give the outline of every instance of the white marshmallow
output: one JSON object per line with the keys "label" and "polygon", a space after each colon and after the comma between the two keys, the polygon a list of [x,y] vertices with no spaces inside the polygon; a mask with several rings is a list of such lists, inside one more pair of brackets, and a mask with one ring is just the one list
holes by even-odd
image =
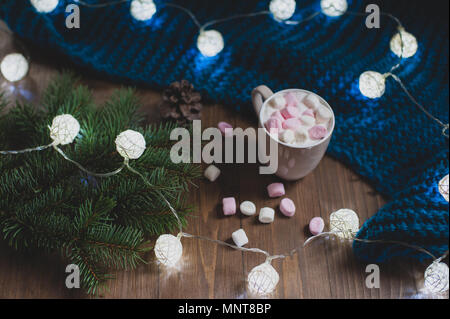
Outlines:
{"label": "white marshmallow", "polygon": [[270,103],[274,108],[281,109],[285,107],[286,105],[286,99],[281,95],[274,97],[270,102]]}
{"label": "white marshmallow", "polygon": [[320,106],[316,111],[316,119],[318,124],[321,124],[326,123],[332,118],[332,114],[330,110],[326,107],[324,106]]}
{"label": "white marshmallow", "polygon": [[302,102],[305,97],[306,97],[307,93],[303,92],[295,92],[295,95],[298,101],[301,102]]}
{"label": "white marshmallow", "polygon": [[265,119],[269,119],[272,115],[277,109],[274,108],[268,105],[265,108],[264,113],[264,117]]}
{"label": "white marshmallow", "polygon": [[241,213],[245,215],[250,216],[254,215],[256,212],[256,207],[254,203],[250,201],[245,201],[240,204],[240,209]]}
{"label": "white marshmallow", "polygon": [[307,110],[308,110],[307,106],[303,103],[299,103],[298,108],[300,112],[299,113],[301,114]]}
{"label": "white marshmallow", "polygon": [[310,94],[305,98],[303,103],[309,108],[315,110],[319,107],[321,106],[320,100],[319,99],[316,95],[312,94]]}
{"label": "white marshmallow", "polygon": [[274,209],[273,209],[269,207],[265,207],[261,209],[259,215],[259,221],[262,223],[272,223],[274,220],[275,213]]}
{"label": "white marshmallow", "polygon": [[242,229],[240,229],[232,233],[232,238],[237,247],[241,247],[247,244],[248,242],[248,238],[244,230]]}
{"label": "white marshmallow", "polygon": [[315,125],[315,118],[307,115],[305,115],[300,117],[300,121],[306,126],[310,127]]}
{"label": "white marshmallow", "polygon": [[303,127],[299,127],[296,131],[295,133],[295,137],[296,143],[301,144],[305,143],[307,140],[309,135],[307,130]]}
{"label": "white marshmallow", "polygon": [[282,132],[280,137],[282,141],[289,144],[294,142],[295,140],[295,135],[294,131],[290,130],[291,129],[287,129]]}
{"label": "white marshmallow", "polygon": [[216,166],[212,165],[210,165],[204,172],[204,176],[209,180],[212,182],[214,182],[219,176],[221,172]]}

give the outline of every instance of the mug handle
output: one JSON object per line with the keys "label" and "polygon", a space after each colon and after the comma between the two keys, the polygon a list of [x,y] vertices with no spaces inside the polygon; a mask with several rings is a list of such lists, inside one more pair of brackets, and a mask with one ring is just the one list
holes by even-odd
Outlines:
{"label": "mug handle", "polygon": [[271,97],[274,94],[271,89],[264,85],[261,85],[252,90],[252,100],[253,106],[257,116],[259,117],[259,114],[263,105],[264,101]]}

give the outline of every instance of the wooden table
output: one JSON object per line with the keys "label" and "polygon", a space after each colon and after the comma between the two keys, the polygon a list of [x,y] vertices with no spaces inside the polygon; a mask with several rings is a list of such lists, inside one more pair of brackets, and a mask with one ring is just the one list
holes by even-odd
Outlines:
{"label": "wooden table", "polygon": [[[277,211],[275,223],[267,225],[260,224],[255,217],[246,217],[240,214],[224,218],[221,212],[221,198],[233,195],[238,202],[251,199],[259,208],[265,206],[276,207],[280,199],[269,199],[266,194],[266,185],[278,179],[272,176],[258,175],[256,165],[223,164],[221,177],[214,183],[204,180],[197,181],[199,188],[192,188],[187,196],[197,208],[189,220],[188,233],[229,241],[233,231],[244,227],[250,241],[249,246],[255,246],[273,253],[284,253],[301,245],[309,235],[305,229],[311,217],[322,216],[326,222],[330,213],[341,208],[350,208],[358,213],[362,222],[371,216],[384,204],[384,200],[364,181],[348,168],[330,157],[325,157],[314,172],[298,182],[285,183],[288,197],[293,199],[297,207],[296,215],[292,218],[285,218]],[[422,284],[425,265],[399,263],[380,266],[381,289],[368,289],[365,284],[367,264],[356,262],[349,245],[329,240],[317,240],[293,257],[272,262],[281,277],[273,298],[413,298]],[[168,271],[156,265],[152,254],[148,254],[149,265],[141,265],[136,270],[119,272],[116,280],[109,282],[109,291],[100,297],[115,298],[246,298],[245,279],[250,269],[263,261],[263,257],[253,253],[244,253],[206,242],[185,238],[183,242],[184,253],[180,269]],[[0,243],[0,298],[86,298],[82,291],[65,289],[65,263],[55,256],[30,255],[18,253]],[[37,87],[40,93],[61,65],[46,53],[33,50],[31,68],[28,77]],[[257,126],[255,119],[246,119],[220,105],[206,105],[203,112],[202,128],[214,126],[223,118],[237,127]],[[120,84],[84,77],[82,82],[92,88],[96,102],[102,103]],[[157,121],[160,93],[141,88],[138,92],[151,123]],[[3,36],[3,44],[8,40]]]}

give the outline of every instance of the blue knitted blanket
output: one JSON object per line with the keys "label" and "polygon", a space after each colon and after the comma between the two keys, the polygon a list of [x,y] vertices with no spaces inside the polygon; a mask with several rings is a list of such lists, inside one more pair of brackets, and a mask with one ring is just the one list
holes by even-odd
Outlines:
{"label": "blue knitted blanket", "polygon": [[[349,15],[333,18],[320,14],[307,23],[295,26],[280,24],[269,16],[255,17],[213,26],[224,35],[225,48],[218,56],[210,58],[203,57],[196,48],[196,38],[198,30],[186,14],[169,7],[159,10],[149,22],[138,22],[131,17],[129,2],[100,9],[81,7],[81,29],[65,29],[65,5],[76,1],[61,0],[57,10],[47,14],[36,13],[28,0],[1,0],[0,16],[16,34],[29,41],[62,54],[78,65],[118,81],[159,89],[174,81],[184,78],[190,81],[210,100],[245,112],[251,109],[250,92],[257,85],[266,84],[275,91],[292,87],[303,88],[316,92],[328,101],[336,113],[336,129],[327,153],[348,165],[372,184],[390,202],[363,225],[357,236],[362,239],[400,241],[421,246],[438,256],[448,250],[449,234],[449,217],[448,204],[438,191],[438,181],[448,173],[448,140],[441,135],[441,128],[429,119],[412,104],[392,79],[387,80],[386,93],[380,99],[370,100],[361,95],[358,88],[358,76],[367,69],[386,73],[398,59],[389,49],[389,42],[397,27],[390,19],[381,18],[381,29],[366,29],[363,17]],[[428,110],[444,122],[448,123],[449,67],[448,3],[406,0],[386,1],[354,1],[349,1],[349,10],[364,12],[366,3],[378,2],[383,11],[392,13],[399,17],[407,30],[418,38],[419,49],[416,55],[403,61],[397,73]],[[237,0],[216,1],[184,0],[169,0],[189,8],[203,22],[236,14],[267,10],[269,1]],[[354,252],[360,259],[372,262],[383,262],[397,257],[425,259],[428,255],[397,245],[355,243]],[[320,9],[320,0],[298,0],[295,18],[300,18]],[[97,4],[99,0],[85,0]],[[158,5],[165,1],[154,1]]]}

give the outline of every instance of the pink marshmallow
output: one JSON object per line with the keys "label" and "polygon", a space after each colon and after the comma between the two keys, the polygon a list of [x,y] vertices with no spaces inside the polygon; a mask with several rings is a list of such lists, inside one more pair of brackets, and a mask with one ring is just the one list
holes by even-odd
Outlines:
{"label": "pink marshmallow", "polygon": [[315,117],[315,116],[314,112],[310,109],[308,109],[302,113],[302,116],[308,116]]}
{"label": "pink marshmallow", "polygon": [[283,122],[285,120],[280,111],[276,110],[278,111],[274,111],[276,112],[272,113],[271,118],[278,118],[279,120]]}
{"label": "pink marshmallow", "polygon": [[234,198],[232,197],[226,197],[228,198],[223,198],[223,212],[225,216],[234,215],[236,212],[236,202]]}
{"label": "pink marshmallow", "polygon": [[285,198],[281,200],[280,205],[280,210],[284,215],[288,217],[292,217],[295,213],[296,209],[294,202],[290,199],[289,198]]}
{"label": "pink marshmallow", "polygon": [[290,129],[295,131],[298,128],[302,125],[301,121],[296,118],[291,118],[289,119],[288,119],[282,123],[282,128],[285,129]]}
{"label": "pink marshmallow", "polygon": [[296,118],[300,116],[301,115],[299,110],[297,107],[293,106],[287,106],[287,107],[281,110],[281,114],[284,118],[285,119]]}
{"label": "pink marshmallow", "polygon": [[283,184],[281,183],[273,183],[269,185],[268,184],[267,189],[269,197],[273,198],[278,197],[285,195],[285,189]]}
{"label": "pink marshmallow", "polygon": [[217,125],[222,134],[222,135],[226,136],[230,136],[232,132],[232,130],[228,130],[227,134],[226,132],[226,128],[231,129],[233,128],[232,125],[226,122],[219,122],[218,125]]}
{"label": "pink marshmallow", "polygon": [[298,105],[298,101],[294,93],[290,92],[286,94],[285,94],[284,98],[285,98],[287,105],[287,106],[291,106],[296,107]]}
{"label": "pink marshmallow", "polygon": [[314,236],[319,234],[322,233],[322,232],[324,228],[324,220],[320,217],[315,217],[310,221],[309,225],[309,229],[312,235],[314,235]]}
{"label": "pink marshmallow", "polygon": [[309,135],[311,139],[316,140],[318,140],[324,138],[327,134],[327,128],[324,126],[320,125],[316,125],[314,126],[308,130]]}
{"label": "pink marshmallow", "polygon": [[272,129],[278,129],[278,130],[282,129],[282,121],[279,119],[274,117],[270,117],[268,121],[266,121],[265,125],[267,130],[270,131]]}

